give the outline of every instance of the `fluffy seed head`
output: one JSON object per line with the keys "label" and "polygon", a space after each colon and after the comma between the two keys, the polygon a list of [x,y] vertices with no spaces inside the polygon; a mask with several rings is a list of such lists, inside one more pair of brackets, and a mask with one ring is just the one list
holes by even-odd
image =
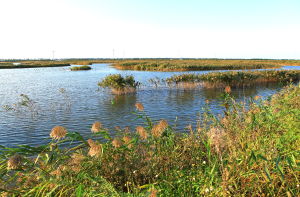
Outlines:
{"label": "fluffy seed head", "polygon": [[135,106],[138,111],[144,111],[144,107],[142,103],[136,103]]}
{"label": "fluffy seed head", "polygon": [[229,94],[230,92],[231,94],[231,87],[230,86],[226,86],[225,89],[225,93]]}
{"label": "fluffy seed head", "polygon": [[131,148],[132,146],[133,145],[129,142],[131,142],[132,138],[128,136],[124,136],[123,138],[124,144],[128,146],[128,148]]}
{"label": "fluffy seed head", "polygon": [[91,131],[94,133],[100,132],[102,127],[102,126],[101,122],[95,122],[92,126]]}
{"label": "fluffy seed head", "polygon": [[226,135],[225,131],[215,127],[212,127],[207,134],[207,135],[210,140],[211,144],[214,148],[217,153],[221,153],[221,152],[225,147],[227,144],[226,137],[225,139]]}
{"label": "fluffy seed head", "polygon": [[145,128],[141,126],[137,126],[136,129],[137,132],[142,140],[146,140],[148,138],[148,134]]}
{"label": "fluffy seed head", "polygon": [[88,154],[89,155],[93,157],[99,157],[102,153],[102,145],[96,142],[95,142],[91,139],[90,139],[87,141],[90,147]]}
{"label": "fluffy seed head", "polygon": [[20,167],[22,163],[22,157],[20,155],[16,154],[14,156],[10,157],[7,163],[7,168],[8,170],[12,170],[20,168]]}
{"label": "fluffy seed head", "polygon": [[116,148],[118,148],[122,146],[122,141],[120,139],[116,138],[112,141],[112,145]]}
{"label": "fluffy seed head", "polygon": [[50,136],[53,140],[54,139],[58,140],[65,137],[67,133],[67,132],[66,128],[65,128],[61,126],[55,126],[51,131]]}
{"label": "fluffy seed head", "polygon": [[158,124],[154,125],[151,131],[152,135],[155,137],[160,137],[164,131],[168,126],[168,122],[165,120],[161,120]]}

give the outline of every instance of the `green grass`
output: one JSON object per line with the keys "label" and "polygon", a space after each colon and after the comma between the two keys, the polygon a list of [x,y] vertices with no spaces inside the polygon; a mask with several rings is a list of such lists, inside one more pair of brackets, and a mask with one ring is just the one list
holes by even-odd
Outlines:
{"label": "green grass", "polygon": [[191,83],[201,83],[205,87],[224,87],[228,85],[237,87],[240,86],[248,86],[260,84],[265,83],[279,83],[296,82],[300,80],[300,70],[266,70],[264,71],[243,71],[215,72],[204,74],[186,74],[174,75],[166,79],[166,82],[170,84]]}
{"label": "green grass", "polygon": [[[214,116],[210,113],[209,104],[205,107],[206,112],[196,128],[188,127],[188,132],[177,133],[165,121],[153,122],[144,111],[135,111],[137,118],[144,121],[143,127],[137,127],[138,133],[118,129],[115,133],[104,128],[93,129],[93,140],[86,140],[78,132],[68,132],[65,138],[37,147],[21,146],[14,148],[1,147],[0,160],[0,190],[7,194],[18,196],[159,196],[297,196],[300,192],[300,100],[300,86],[288,86],[268,100],[264,101],[252,101],[248,110],[242,105],[234,101],[229,92],[223,94],[225,110],[223,116]],[[101,137],[100,141],[94,139]],[[61,138],[65,134],[60,133]],[[80,142],[74,145],[74,141]]]}
{"label": "green grass", "polygon": [[89,66],[85,65],[83,66],[79,66],[71,67],[70,70],[73,71],[87,70],[90,70],[93,69]]}

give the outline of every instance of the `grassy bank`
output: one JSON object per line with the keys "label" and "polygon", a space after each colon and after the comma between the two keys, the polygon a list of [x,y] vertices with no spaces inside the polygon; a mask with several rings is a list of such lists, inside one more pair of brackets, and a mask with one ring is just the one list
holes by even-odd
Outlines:
{"label": "grassy bank", "polygon": [[296,82],[300,80],[300,70],[266,70],[264,71],[242,71],[238,72],[234,71],[226,72],[216,72],[204,74],[188,74],[174,75],[166,79],[166,82],[171,85],[174,84],[176,85],[181,84],[194,84],[206,87],[212,87],[210,88],[219,87],[223,88],[228,85],[234,87],[247,86],[251,86],[260,84],[265,83],[281,83],[283,84],[289,82]]}
{"label": "grassy bank", "polygon": [[114,66],[119,69],[128,70],[156,71],[182,71],[205,70],[228,70],[251,69],[259,69],[274,68],[278,68],[284,65],[300,65],[300,61],[294,60],[241,60],[219,59],[182,59],[184,60],[176,59],[163,60],[159,59],[155,59],[151,60],[126,60],[119,62],[114,63]]}
{"label": "grassy bank", "polygon": [[63,62],[49,61],[23,61],[21,62],[0,62],[0,69],[5,69],[22,68],[32,68],[49,67],[57,67],[70,66],[70,64],[68,63]]}
{"label": "grassy bank", "polygon": [[[136,130],[131,132],[127,129],[116,128],[116,131],[108,131],[99,121],[92,125],[91,130],[93,134],[90,140],[84,139],[79,133],[67,131],[64,127],[57,126],[52,129],[50,135],[52,142],[39,147],[21,146],[17,148],[9,148],[1,147],[0,162],[0,190],[4,194],[19,196],[146,196],[297,196],[300,192],[300,146],[300,86],[291,86],[286,88],[269,100],[252,102],[249,111],[231,98],[229,87],[223,95],[225,110],[223,116],[213,116],[210,112],[208,102],[204,116],[204,120],[199,123],[197,128],[187,127],[188,132],[180,133],[175,132],[165,119],[155,123],[147,116],[141,103],[137,103],[135,112],[138,118],[144,120],[144,125],[137,125]],[[73,140],[81,143],[74,145]],[[101,137],[100,141],[95,139]]]}

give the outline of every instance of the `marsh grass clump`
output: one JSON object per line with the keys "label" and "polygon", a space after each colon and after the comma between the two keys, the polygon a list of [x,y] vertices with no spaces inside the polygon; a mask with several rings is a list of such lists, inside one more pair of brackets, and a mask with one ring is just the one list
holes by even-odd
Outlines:
{"label": "marsh grass clump", "polygon": [[92,68],[91,67],[87,65],[82,65],[84,66],[79,66],[71,67],[70,70],[73,71],[87,70],[91,70]]}
{"label": "marsh grass clump", "polygon": [[112,134],[105,129],[92,135],[93,139],[86,140],[77,132],[59,132],[54,135],[60,137],[64,136],[64,140],[55,141],[56,148],[51,148],[52,141],[48,144],[33,147],[25,145],[12,148],[0,146],[0,194],[6,193],[10,196],[173,196],[297,196],[300,192],[299,183],[300,171],[299,167],[300,121],[300,86],[290,85],[268,100],[250,100],[249,110],[244,105],[236,102],[231,96],[229,90],[225,94],[223,103],[228,104],[225,115],[213,116],[207,104],[202,120],[196,128],[188,127],[189,132],[178,132],[165,120],[154,122],[143,112],[133,112],[144,125],[136,127],[136,132],[125,131],[121,128]]}
{"label": "marsh grass clump", "polygon": [[119,74],[113,74],[105,77],[102,81],[98,83],[98,86],[105,88],[111,88],[112,92],[113,93],[118,95],[121,94],[133,93],[137,90],[135,89],[141,84],[135,80],[133,76],[126,76],[124,77]]}

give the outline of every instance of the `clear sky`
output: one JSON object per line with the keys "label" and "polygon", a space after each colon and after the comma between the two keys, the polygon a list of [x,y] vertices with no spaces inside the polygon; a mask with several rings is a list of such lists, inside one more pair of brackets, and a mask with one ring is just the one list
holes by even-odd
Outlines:
{"label": "clear sky", "polygon": [[0,0],[0,59],[7,58],[51,58],[54,52],[55,58],[105,58],[160,57],[170,57],[179,58],[184,57],[201,58],[283,58],[300,59],[300,0],[147,0],[16,0]]}

